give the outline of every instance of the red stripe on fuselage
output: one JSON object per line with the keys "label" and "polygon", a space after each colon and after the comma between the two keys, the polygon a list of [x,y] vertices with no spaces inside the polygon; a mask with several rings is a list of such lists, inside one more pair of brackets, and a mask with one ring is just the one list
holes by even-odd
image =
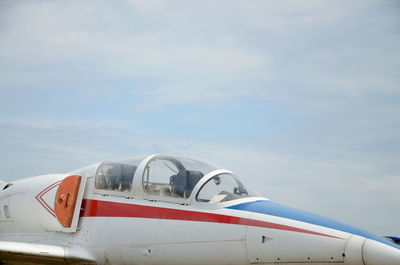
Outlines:
{"label": "red stripe on fuselage", "polygon": [[285,225],[252,219],[226,215],[212,213],[166,208],[160,207],[139,205],[96,200],[84,199],[82,203],[80,217],[122,217],[139,218],[162,219],[170,220],[191,221],[221,223],[239,225],[244,225],[274,229],[296,232],[304,233],[333,238],[342,239],[338,237],[303,229]]}

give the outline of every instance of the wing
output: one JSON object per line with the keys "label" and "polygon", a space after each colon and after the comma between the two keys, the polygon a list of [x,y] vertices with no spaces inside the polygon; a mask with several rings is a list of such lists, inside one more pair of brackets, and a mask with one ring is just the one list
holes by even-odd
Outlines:
{"label": "wing", "polygon": [[81,248],[73,248],[60,246],[18,242],[0,241],[0,264],[24,265],[39,264],[52,264],[56,265],[67,264],[97,264],[89,252]]}

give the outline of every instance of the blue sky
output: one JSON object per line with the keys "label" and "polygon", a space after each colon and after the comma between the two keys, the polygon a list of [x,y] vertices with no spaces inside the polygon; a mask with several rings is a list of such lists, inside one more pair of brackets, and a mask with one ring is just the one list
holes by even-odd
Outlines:
{"label": "blue sky", "polygon": [[3,169],[1,179],[6,181],[41,174],[68,171],[103,160],[158,152],[187,154],[212,160],[236,172],[259,192],[276,201],[357,225],[379,234],[400,235],[400,198],[397,194],[400,186],[400,42],[400,4],[396,1],[155,1],[5,1],[0,2],[0,164]]}

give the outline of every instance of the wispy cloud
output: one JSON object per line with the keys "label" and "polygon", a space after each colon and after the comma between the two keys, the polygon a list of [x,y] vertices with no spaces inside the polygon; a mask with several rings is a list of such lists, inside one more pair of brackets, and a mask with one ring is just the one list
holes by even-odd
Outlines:
{"label": "wispy cloud", "polygon": [[[380,233],[400,233],[393,220],[399,220],[398,201],[392,193],[399,183],[400,111],[399,67],[400,45],[398,12],[400,7],[396,1],[217,1],[188,2],[182,1],[84,1],[60,2],[38,1],[2,1],[0,11],[0,163],[6,180],[43,173],[66,171],[100,160],[153,152],[184,153],[207,158],[234,170],[260,191],[273,199],[369,227]],[[384,226],[364,208],[370,204],[385,220]]]}

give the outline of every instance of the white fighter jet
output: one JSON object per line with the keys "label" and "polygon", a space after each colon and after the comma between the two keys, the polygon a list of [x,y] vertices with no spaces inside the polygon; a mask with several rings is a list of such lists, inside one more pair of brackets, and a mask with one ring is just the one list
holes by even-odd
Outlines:
{"label": "white fighter jet", "polygon": [[43,175],[0,184],[0,264],[59,264],[172,265],[193,265],[296,264],[400,265],[400,246],[393,242],[399,238],[384,238],[352,226],[275,203],[248,189],[234,173],[208,162],[187,157],[157,154],[146,157],[138,157],[119,161],[103,162],[64,174]]}

